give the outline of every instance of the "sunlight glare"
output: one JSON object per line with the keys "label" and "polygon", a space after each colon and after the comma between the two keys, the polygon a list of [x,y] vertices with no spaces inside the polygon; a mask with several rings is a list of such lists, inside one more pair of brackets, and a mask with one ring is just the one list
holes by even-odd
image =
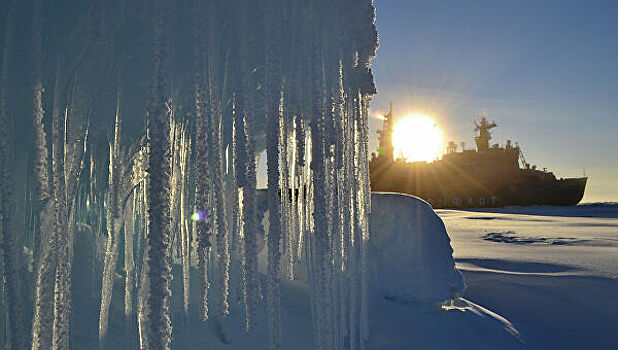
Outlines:
{"label": "sunlight glare", "polygon": [[416,113],[409,115],[403,119],[396,121],[393,127],[392,139],[395,159],[402,158],[409,162],[424,161],[430,162],[437,159],[443,154],[444,142],[443,132],[434,119],[424,114]]}

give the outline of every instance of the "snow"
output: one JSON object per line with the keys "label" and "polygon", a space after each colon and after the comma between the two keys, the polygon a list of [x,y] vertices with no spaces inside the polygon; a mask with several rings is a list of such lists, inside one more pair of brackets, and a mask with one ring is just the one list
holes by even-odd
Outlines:
{"label": "snow", "polygon": [[450,240],[443,222],[427,203],[415,197],[389,193],[373,193],[370,227],[369,264],[371,271],[369,281],[372,292],[370,302],[370,338],[368,349],[455,348],[486,349],[523,347],[517,329],[503,316],[471,301],[457,297],[465,289],[463,277],[455,267]]}
{"label": "snow", "polygon": [[371,237],[370,242],[370,260],[368,264],[373,273],[370,279],[382,295],[408,301],[416,301],[434,303],[445,301],[455,293],[462,293],[464,288],[463,277],[455,268],[450,241],[443,223],[427,203],[409,196],[388,193],[380,194],[374,193],[370,226]]}
{"label": "snow", "polygon": [[[372,193],[369,240],[367,245],[369,338],[364,349],[521,349],[612,348],[618,343],[618,336],[614,331],[618,306],[618,284],[616,277],[618,254],[618,205],[563,208],[505,208],[480,211],[432,210],[427,203],[414,197],[396,194]],[[230,314],[219,322],[199,322],[200,285],[192,284],[188,322],[184,322],[182,279],[172,279],[172,319],[175,325],[172,349],[269,349],[266,282],[268,253],[264,238],[269,226],[265,190],[260,190],[256,199],[258,222],[261,227],[256,244],[259,255],[259,300],[256,308],[254,329],[246,333],[244,307],[240,300],[230,299]],[[283,349],[315,349],[307,267],[301,260],[295,267],[295,281],[283,278],[287,271],[281,270],[281,340]],[[75,281],[83,281],[75,288],[75,332],[85,335],[74,339],[75,348],[96,348],[96,320],[85,305],[97,305],[88,291],[92,273],[87,263],[76,272]],[[114,293],[111,304],[109,338],[110,348],[126,348],[121,293]],[[76,252],[82,252],[90,244],[79,237]],[[237,269],[230,269],[230,280],[239,280]],[[193,266],[191,279],[199,278],[197,266]],[[179,274],[183,267],[174,264],[174,274]],[[87,251],[75,259],[79,260],[92,255]]]}
{"label": "snow", "polygon": [[604,205],[593,206],[582,205],[574,207],[530,207],[526,208],[510,207],[486,211],[472,211],[438,210],[439,214],[444,220],[452,240],[455,252],[454,256],[460,268],[490,269],[499,270],[505,273],[521,273],[589,276],[616,279],[618,275],[618,206]]}
{"label": "snow", "polygon": [[464,297],[475,301],[507,318],[519,331],[528,348],[614,348],[618,342],[618,336],[614,329],[618,318],[615,314],[618,306],[618,204],[586,204],[573,207],[512,207],[471,211],[437,210],[444,222],[451,238],[457,268],[463,273],[467,286]]}

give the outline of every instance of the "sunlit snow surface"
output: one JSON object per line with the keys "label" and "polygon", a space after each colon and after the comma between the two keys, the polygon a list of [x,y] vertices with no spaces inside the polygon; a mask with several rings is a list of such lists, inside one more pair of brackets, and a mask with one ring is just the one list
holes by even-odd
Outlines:
{"label": "sunlit snow surface", "polygon": [[618,336],[615,329],[618,319],[618,205],[599,204],[571,207],[512,207],[471,211],[447,210],[438,210],[450,236],[457,268],[464,274],[467,286],[465,297],[507,318],[519,331],[528,348],[585,348],[589,349],[618,348]]}

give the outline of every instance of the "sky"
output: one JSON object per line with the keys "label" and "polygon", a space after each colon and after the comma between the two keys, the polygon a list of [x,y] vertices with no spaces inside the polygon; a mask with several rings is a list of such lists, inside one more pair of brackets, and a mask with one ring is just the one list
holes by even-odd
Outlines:
{"label": "sky", "polygon": [[[527,162],[554,172],[559,177],[590,176],[583,202],[618,201],[618,19],[618,1],[487,1],[375,0],[380,47],[373,66],[378,92],[371,104],[372,116],[384,113],[392,101],[396,119],[412,112],[421,112],[433,116],[444,130],[446,140],[463,141],[469,149],[473,147],[473,122],[482,111],[499,125],[493,130],[494,142],[505,143],[507,139],[519,142]],[[372,150],[377,148],[377,135],[374,131],[381,128],[381,120],[370,118]]]}

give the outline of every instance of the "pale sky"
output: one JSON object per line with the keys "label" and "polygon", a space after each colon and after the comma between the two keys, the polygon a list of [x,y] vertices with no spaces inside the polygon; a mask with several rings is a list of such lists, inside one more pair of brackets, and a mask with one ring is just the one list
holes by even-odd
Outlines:
{"label": "pale sky", "polygon": [[[408,112],[423,112],[434,117],[444,129],[447,140],[465,141],[468,148],[473,147],[473,121],[481,111],[500,126],[494,130],[494,141],[502,144],[508,139],[519,142],[528,162],[552,171],[559,177],[582,176],[584,171],[590,178],[583,201],[618,201],[618,1],[497,1],[375,0],[380,47],[373,65],[378,91],[371,105],[373,115],[384,112],[392,100],[396,116],[402,117]],[[376,131],[382,123],[373,118],[370,122],[373,150],[377,147]]]}

